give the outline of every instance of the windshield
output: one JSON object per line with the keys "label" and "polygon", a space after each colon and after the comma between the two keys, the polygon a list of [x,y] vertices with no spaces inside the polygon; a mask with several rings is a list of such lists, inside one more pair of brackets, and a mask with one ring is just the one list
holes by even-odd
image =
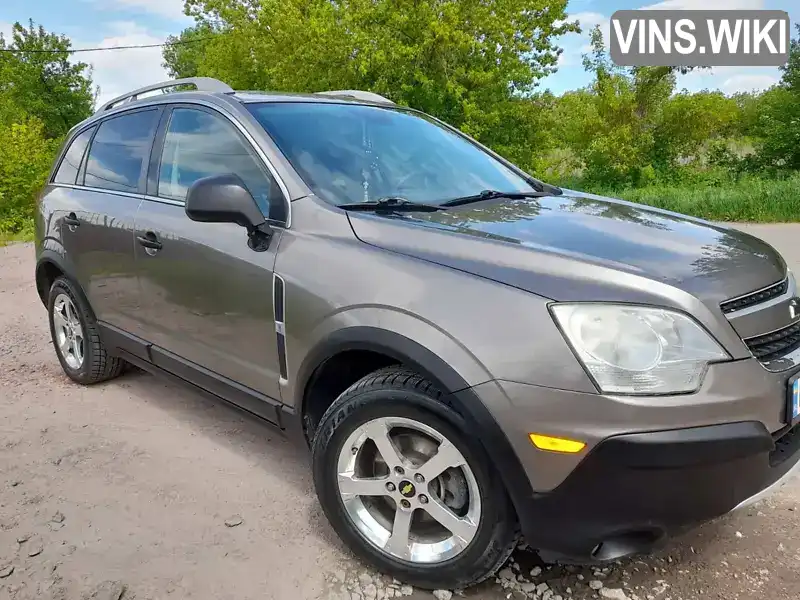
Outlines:
{"label": "windshield", "polygon": [[534,190],[524,179],[465,139],[419,114],[398,109],[351,104],[289,102],[248,104],[250,110],[315,194],[334,204],[342,204],[373,201],[389,197],[401,197],[413,202],[438,204],[451,199],[479,193],[486,189],[508,192],[529,192]]}

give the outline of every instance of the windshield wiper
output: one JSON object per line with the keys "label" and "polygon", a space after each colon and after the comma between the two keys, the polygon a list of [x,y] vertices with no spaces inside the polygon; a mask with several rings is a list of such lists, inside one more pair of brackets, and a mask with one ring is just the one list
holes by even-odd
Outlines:
{"label": "windshield wiper", "polygon": [[495,190],[484,190],[479,193],[474,195],[459,197],[441,203],[441,206],[448,207],[457,206],[481,201],[499,198],[503,198],[515,200],[527,198],[534,198],[548,196],[549,194],[543,191],[525,192],[503,192]]}
{"label": "windshield wiper", "polygon": [[337,205],[342,209],[352,211],[395,212],[433,212],[441,210],[446,210],[443,206],[413,202],[401,197],[387,197],[372,201],[368,201],[357,203],[352,203]]}
{"label": "windshield wiper", "polygon": [[527,177],[526,180],[529,184],[537,190],[537,191],[546,192],[550,195],[562,195],[564,190],[559,187],[548,183],[546,183],[532,177]]}

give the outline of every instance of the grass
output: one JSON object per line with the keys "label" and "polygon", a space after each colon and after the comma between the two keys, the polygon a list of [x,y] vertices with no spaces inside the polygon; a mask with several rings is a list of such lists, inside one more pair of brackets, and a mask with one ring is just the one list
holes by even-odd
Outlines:
{"label": "grass", "polygon": [[777,180],[758,178],[746,178],[736,183],[725,184],[718,187],[692,187],[654,186],[608,194],[627,200],[715,221],[766,223],[787,222],[800,222],[800,173],[784,180]]}
{"label": "grass", "polygon": [[34,238],[32,229],[30,229],[25,231],[17,233],[9,233],[0,231],[0,247],[16,242],[32,242]]}

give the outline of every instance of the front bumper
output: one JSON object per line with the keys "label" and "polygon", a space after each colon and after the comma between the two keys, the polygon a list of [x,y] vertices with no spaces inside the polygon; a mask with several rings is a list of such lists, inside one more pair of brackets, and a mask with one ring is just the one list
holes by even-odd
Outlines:
{"label": "front bumper", "polygon": [[[518,460],[498,465],[515,504],[527,542],[547,558],[577,562],[598,562],[649,550],[673,534],[759,500],[800,469],[800,427],[790,431],[786,425],[788,381],[797,372],[769,373],[754,359],[712,365],[701,389],[696,394],[667,397],[621,397],[573,392],[503,381],[488,382],[473,388],[504,433]],[[535,449],[527,438],[530,432],[584,441],[588,447],[578,454],[561,454]]]}
{"label": "front bumper", "polygon": [[540,551],[547,560],[566,560],[570,562],[601,562],[640,552],[649,552],[667,538],[688,528],[750,504],[772,492],[800,470],[800,425],[775,438],[758,421],[737,423],[613,437],[599,444],[555,490],[531,497],[521,512],[523,531],[529,544]]}

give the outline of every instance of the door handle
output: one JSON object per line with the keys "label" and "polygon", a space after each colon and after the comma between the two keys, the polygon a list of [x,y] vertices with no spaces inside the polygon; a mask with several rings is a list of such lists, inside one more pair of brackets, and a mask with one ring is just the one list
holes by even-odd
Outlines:
{"label": "door handle", "polygon": [[159,242],[156,236],[153,232],[148,232],[142,236],[137,236],[137,240],[139,244],[143,246],[145,249],[155,251],[153,252],[148,252],[149,255],[163,248],[162,242]]}
{"label": "door handle", "polygon": [[73,230],[80,225],[80,221],[75,213],[71,211],[62,221],[69,227],[71,231],[75,231]]}

